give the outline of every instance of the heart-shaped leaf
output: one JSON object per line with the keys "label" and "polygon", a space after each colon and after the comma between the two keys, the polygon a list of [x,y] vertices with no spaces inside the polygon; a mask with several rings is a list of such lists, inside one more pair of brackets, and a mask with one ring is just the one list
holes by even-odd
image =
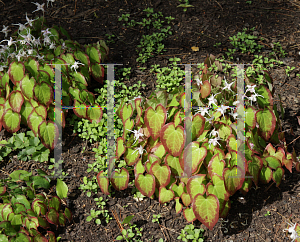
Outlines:
{"label": "heart-shaped leaf", "polygon": [[107,195],[109,195],[110,194],[108,190],[109,182],[108,178],[103,175],[104,171],[103,170],[101,171],[97,174],[97,181],[100,188],[102,192],[103,193]]}
{"label": "heart-shaped leaf", "polygon": [[169,202],[175,197],[174,191],[170,190],[167,190],[166,187],[159,187],[159,202],[162,204]]}
{"label": "heart-shaped leaf", "polygon": [[205,197],[201,194],[197,194],[194,199],[192,205],[193,210],[196,217],[199,221],[205,225],[208,229],[213,230],[213,228],[218,221],[219,217],[219,201],[218,199],[215,195],[211,194]]}
{"label": "heart-shaped leaf", "polygon": [[276,119],[275,115],[272,110],[268,109],[270,108],[266,108],[263,110],[261,109],[256,112],[256,119],[259,126],[259,128],[262,134],[262,136],[266,141],[270,139],[275,129],[276,125]]}
{"label": "heart-shaped leaf", "polygon": [[154,175],[156,179],[156,184],[157,188],[161,187],[165,187],[168,183],[169,185],[170,179],[171,171],[169,166],[165,164],[160,166],[159,161],[156,161],[151,165],[149,173]]}
{"label": "heart-shaped leaf", "polygon": [[41,141],[46,148],[53,150],[57,143],[58,139],[58,128],[56,124],[54,122],[50,121],[46,122],[47,121],[42,121],[38,128],[39,138],[40,136]]}
{"label": "heart-shaped leaf", "polygon": [[204,180],[206,175],[204,174],[197,174],[188,179],[187,186],[187,190],[189,194],[190,195],[192,200],[193,200],[197,193],[198,194],[204,194],[205,192],[205,185],[203,183]]}
{"label": "heart-shaped leaf", "polygon": [[150,174],[145,174],[145,176],[142,174],[138,174],[135,180],[135,185],[141,193],[145,196],[150,197],[154,194],[155,190],[155,179],[154,175]]}
{"label": "heart-shaped leaf", "polygon": [[179,125],[175,128],[174,123],[169,123],[165,125],[161,128],[160,135],[160,139],[165,148],[165,150],[173,156],[178,157],[181,153],[184,147],[184,139],[185,141],[184,135],[184,131],[183,127]]}
{"label": "heart-shaped leaf", "polygon": [[166,121],[167,112],[165,108],[160,103],[158,106],[157,104],[155,111],[154,110],[152,107],[148,107],[145,112],[145,123],[150,133],[153,140],[155,140],[160,136],[162,128]]}
{"label": "heart-shaped leaf", "polygon": [[183,210],[183,214],[188,223],[190,223],[196,220],[196,217],[192,208],[186,208]]}
{"label": "heart-shaped leaf", "polygon": [[239,167],[235,165],[230,169],[231,168],[226,168],[224,171],[224,175],[225,185],[227,192],[231,195],[232,195],[238,190],[241,188],[244,182],[245,178],[245,170],[243,173],[243,170]]}
{"label": "heart-shaped leaf", "polygon": [[123,167],[120,172],[116,171],[115,170],[112,174],[111,182],[113,186],[117,191],[124,190],[128,187],[129,177],[129,172]]}

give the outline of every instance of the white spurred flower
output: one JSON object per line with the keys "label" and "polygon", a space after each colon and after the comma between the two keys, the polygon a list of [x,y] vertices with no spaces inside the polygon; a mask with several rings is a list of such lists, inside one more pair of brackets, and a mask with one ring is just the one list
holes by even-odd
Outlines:
{"label": "white spurred flower", "polygon": [[237,100],[238,101],[233,102],[233,105],[236,106],[241,102]]}
{"label": "white spurred flower", "polygon": [[136,144],[135,143],[139,138],[144,136],[143,132],[142,134],[142,129],[141,128],[137,131],[138,130],[131,131],[133,130],[128,130],[127,128],[128,131],[133,132],[136,140],[135,141],[132,145]]}
{"label": "white spurred flower", "polygon": [[230,92],[231,90],[231,85],[235,83],[234,82],[230,83],[230,84],[226,82],[226,79],[224,75],[225,87],[221,89],[223,90],[228,89]]}
{"label": "white spurred flower", "polygon": [[147,151],[144,149],[143,148],[140,144],[140,147],[136,149],[135,150],[132,154],[136,152],[137,150],[141,156],[143,154],[143,150]]}
{"label": "white spurred flower", "polygon": [[30,29],[27,29],[27,35],[23,35],[19,34],[22,38],[24,38],[25,43],[31,44],[31,43],[33,39],[33,37],[30,33]]}
{"label": "white spurred flower", "polygon": [[20,62],[20,58],[25,56],[25,54],[23,50],[22,49],[22,54],[20,50],[16,56],[15,56],[18,60],[18,62]]}
{"label": "white spurred flower", "polygon": [[296,239],[300,238],[300,236],[298,235],[296,230],[295,230],[297,223],[293,224],[287,222],[291,227],[287,229],[284,229],[283,232],[286,231],[287,231],[292,234],[291,235],[290,238],[293,240],[290,242],[294,242]]}
{"label": "white spurred flower", "polygon": [[0,64],[0,71],[1,71],[5,70],[2,68],[7,68],[7,66],[3,65],[2,67]]}
{"label": "white spurred flower", "polygon": [[209,145],[213,144],[211,145],[216,146],[218,143],[220,145],[218,141],[219,140],[221,140],[217,137],[216,137],[212,139],[211,139],[208,141]]}
{"label": "white spurred flower", "polygon": [[50,29],[48,28],[45,30],[40,31],[43,33],[43,36],[46,36],[52,33],[48,30]]}
{"label": "white spurred flower", "polygon": [[28,55],[32,55],[33,53],[33,49],[28,49],[27,51]]}
{"label": "white spurred flower", "polygon": [[46,46],[46,44],[49,44],[50,46],[51,42],[51,38],[50,40],[49,36],[45,35],[47,36],[44,36],[44,46]]}
{"label": "white spurred flower", "polygon": [[55,49],[55,44],[56,43],[52,42],[49,47],[49,49]]}
{"label": "white spurred flower", "polygon": [[200,113],[204,118],[206,113],[207,114],[209,115],[208,112],[209,108],[207,107],[199,107],[197,113]]}
{"label": "white spurred flower", "polygon": [[73,65],[71,67],[71,71],[73,67],[76,73],[77,71],[75,70],[79,68],[78,64],[85,65],[79,62],[75,61]]}
{"label": "white spurred flower", "polygon": [[211,106],[211,104],[216,104],[214,105],[218,106],[216,102],[218,101],[215,99],[215,96],[221,93],[216,93],[218,94],[213,95],[212,93],[211,97],[208,98],[209,104],[208,102],[208,106]]}
{"label": "white spurred flower", "polygon": [[230,115],[233,116],[234,119],[237,119],[238,113],[237,112],[233,112],[231,109]]}
{"label": "white spurred flower", "polygon": [[24,30],[25,28],[26,30],[26,26],[20,23],[16,24],[11,24],[14,25],[19,25],[18,33],[19,32],[20,32]]}
{"label": "white spurred flower", "polygon": [[7,41],[8,43],[8,47],[10,47],[13,43],[16,47],[15,43],[18,41],[13,41],[12,37],[10,37],[10,40],[2,40],[0,43],[4,42],[2,41]]}
{"label": "white spurred flower", "polygon": [[56,1],[54,0],[47,0],[47,9],[48,7],[48,3],[51,2],[51,7],[53,7],[52,3]]}
{"label": "white spurred flower", "polygon": [[252,104],[252,102],[256,102],[257,99],[255,98],[259,96],[265,98],[263,96],[255,93],[256,94],[252,94],[251,97],[247,97],[247,95],[246,98],[248,98],[251,102],[251,106]]}
{"label": "white spurred flower", "polygon": [[1,32],[2,32],[6,35],[4,36],[7,37],[8,33],[9,32],[12,30],[8,30],[8,26],[3,25],[3,28]]}
{"label": "white spurred flower", "polygon": [[219,138],[219,132],[215,130],[215,127],[211,132],[212,136],[216,136],[216,134]]}
{"label": "white spurred flower", "polygon": [[32,19],[32,20],[27,17],[27,11],[26,14],[26,18],[27,22],[24,24],[30,24],[28,25],[32,27],[32,22],[36,20],[37,19]]}
{"label": "white spurred flower", "polygon": [[44,14],[45,9],[44,11],[44,7],[45,3],[41,4],[40,4],[36,2],[37,3],[31,2],[32,3],[36,5],[37,7],[38,8],[34,11],[32,13],[40,10],[43,11]]}
{"label": "white spurred flower", "polygon": [[245,95],[248,91],[252,93],[255,93],[255,89],[256,85],[247,85],[247,87],[246,85],[247,89],[245,93]]}
{"label": "white spurred flower", "polygon": [[199,77],[195,78],[195,79],[198,86],[203,85],[202,80],[198,79],[200,78]]}
{"label": "white spurred flower", "polygon": [[36,57],[40,60],[44,60],[44,56],[42,55],[43,56],[37,55]]}
{"label": "white spurred flower", "polygon": [[219,107],[215,110],[220,112],[221,112],[221,113],[223,116],[224,118],[224,113],[226,110],[227,109],[231,107],[227,106],[221,105],[221,107]]}

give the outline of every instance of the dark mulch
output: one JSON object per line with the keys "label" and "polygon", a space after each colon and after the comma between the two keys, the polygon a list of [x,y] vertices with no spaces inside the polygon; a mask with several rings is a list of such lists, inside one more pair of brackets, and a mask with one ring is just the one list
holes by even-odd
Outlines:
{"label": "dark mulch", "polygon": [[[281,94],[285,111],[285,117],[282,128],[285,132],[290,153],[295,149],[298,156],[300,155],[300,139],[293,142],[300,134],[300,128],[295,117],[300,115],[300,83],[295,74],[299,72],[299,39],[300,9],[288,1],[254,1],[247,5],[245,0],[189,1],[194,7],[184,13],[182,8],[176,8],[180,1],[170,0],[162,1],[116,0],[112,1],[96,0],[56,0],[52,7],[48,8],[45,16],[50,27],[54,24],[66,28],[75,40],[82,44],[87,44],[105,38],[105,34],[114,34],[119,37],[114,44],[110,44],[110,63],[119,63],[132,68],[130,79],[125,83],[128,87],[140,80],[147,85],[142,95],[148,96],[155,88],[152,75],[137,73],[136,61],[137,56],[136,47],[142,34],[148,34],[143,30],[124,28],[117,19],[121,14],[129,13],[138,22],[146,15],[142,10],[148,7],[154,8],[155,12],[161,11],[166,16],[174,16],[173,35],[164,42],[167,51],[161,56],[151,59],[146,68],[155,63],[165,67],[168,59],[175,56],[180,57],[183,63],[198,63],[203,61],[208,54],[219,55],[231,47],[228,38],[242,31],[244,27],[255,27],[259,35],[265,38],[263,51],[266,55],[271,49],[271,43],[280,42],[287,53],[284,64],[296,67],[289,78],[285,79],[285,66],[271,70],[271,74],[275,82],[275,102],[278,106],[278,94]],[[238,193],[231,197],[233,204],[226,221],[219,221],[212,231],[205,230],[206,241],[291,241],[282,230],[287,225],[284,221],[290,216],[292,221],[300,223],[300,175],[293,170],[293,174],[285,170],[284,179],[278,189],[274,184],[260,185],[258,189],[251,189],[243,201],[239,199],[242,195]],[[93,198],[89,198],[78,188],[84,176],[91,177],[91,173],[86,172],[88,163],[93,163],[94,155],[91,150],[94,146],[72,135],[72,127],[67,126],[63,133],[64,170],[74,177],[65,180],[70,189],[68,203],[74,215],[74,221],[65,228],[58,231],[57,235],[62,237],[61,241],[113,241],[120,232],[116,220],[112,220],[107,226],[97,225],[93,221],[85,222],[91,208],[97,209]],[[115,210],[120,220],[131,214],[135,215],[133,222],[144,229],[142,241],[157,241],[160,237],[167,241],[175,241],[181,230],[187,223],[182,215],[175,216],[174,200],[165,207],[159,204],[156,200],[146,199],[138,203],[133,199],[129,188],[109,198],[109,211]],[[1,0],[0,5],[0,25],[9,25],[13,23],[25,23],[25,11],[31,19],[42,12],[31,13],[37,7],[28,0],[17,0],[7,1]],[[18,161],[14,155],[1,164],[1,172],[6,175],[17,169],[32,170],[38,168],[47,169],[47,165],[31,161],[25,162]],[[254,58],[252,54],[244,55],[234,55],[239,58],[241,63],[246,63]],[[151,221],[153,214],[161,214],[160,225]],[[2,140],[12,136],[2,129],[1,134]],[[199,52],[192,52],[191,46],[199,46]],[[223,43],[217,49],[214,44],[219,42]],[[82,148],[87,145],[86,152],[81,154]],[[0,32],[0,38],[4,40],[4,35]],[[199,228],[200,222],[194,222]],[[103,196],[100,191],[96,196]],[[268,210],[271,215],[265,216]],[[128,207],[122,208],[126,203]]]}

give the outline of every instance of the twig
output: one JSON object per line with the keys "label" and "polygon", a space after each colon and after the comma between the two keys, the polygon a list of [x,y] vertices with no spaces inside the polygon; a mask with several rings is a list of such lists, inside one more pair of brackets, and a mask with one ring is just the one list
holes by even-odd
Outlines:
{"label": "twig", "polygon": [[168,241],[161,226],[159,223],[161,230],[162,231],[166,241]]}
{"label": "twig", "polygon": [[300,139],[300,136],[299,136],[287,145],[288,146],[298,139],[299,137]]}
{"label": "twig", "polygon": [[75,0],[75,4],[74,13],[74,17],[76,14],[76,10],[77,0]]}
{"label": "twig", "polygon": [[113,209],[112,211],[113,215],[116,220],[121,232],[121,234],[124,229],[120,223],[118,218]]}
{"label": "twig", "polygon": [[215,0],[215,1],[221,8],[223,12],[223,9],[221,5]]}
{"label": "twig", "polygon": [[269,189],[275,182],[273,180],[273,182],[267,189],[266,188],[264,192],[267,192]]}

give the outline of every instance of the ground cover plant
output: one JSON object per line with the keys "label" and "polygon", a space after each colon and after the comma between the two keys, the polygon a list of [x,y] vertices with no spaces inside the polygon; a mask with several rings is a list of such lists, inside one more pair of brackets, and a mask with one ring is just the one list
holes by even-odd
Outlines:
{"label": "ground cover plant", "polygon": [[[112,202],[112,199],[127,191],[124,190],[120,193],[115,188],[118,183],[123,180],[111,180],[114,186],[109,185],[110,196],[107,196],[99,191],[96,176],[100,172],[107,171],[106,155],[107,152],[105,130],[107,128],[105,120],[107,117],[104,110],[102,120],[98,123],[94,121],[93,123],[73,115],[72,117],[67,118],[68,121],[67,124],[74,125],[74,134],[86,140],[83,142],[82,153],[83,155],[89,150],[93,151],[94,158],[92,162],[89,162],[87,171],[84,171],[84,175],[76,186],[70,185],[77,190],[80,187],[82,191],[87,191],[83,193],[93,200],[87,200],[92,202],[85,202],[80,204],[86,206],[85,217],[83,218],[81,216],[80,221],[87,220],[98,226],[96,230],[90,230],[90,231],[98,231],[98,228],[101,228],[104,233],[101,234],[102,236],[108,228],[110,230],[109,225],[115,224],[116,229],[113,229],[114,232],[112,237],[106,241],[110,241],[118,237],[120,239],[123,237],[126,241],[170,241],[175,238],[171,234],[170,232],[167,232],[166,225],[164,222],[166,217],[163,216],[159,218],[159,223],[157,223],[158,214],[161,212],[157,210],[158,212],[153,214],[157,216],[155,219],[153,215],[153,226],[158,226],[162,232],[161,235],[156,234],[154,239],[148,228],[148,231],[144,229],[140,230],[134,224],[128,224],[129,221],[126,223],[126,219],[123,220],[124,223],[119,222],[119,219],[116,213],[110,207],[116,203]],[[182,100],[184,100],[182,86],[184,83],[184,69],[176,66],[182,60],[173,56],[173,58],[166,58],[169,64],[173,64],[173,70],[171,65],[171,68],[159,68],[161,66],[152,62],[152,67],[155,67],[148,72],[149,63],[158,53],[163,57],[165,53],[162,53],[161,50],[168,46],[166,40],[172,36],[169,37],[156,33],[157,29],[160,29],[165,20],[159,20],[163,11],[155,13],[151,7],[143,11],[146,17],[141,19],[135,18],[139,24],[135,25],[135,22],[130,19],[134,14],[123,13],[124,15],[120,14],[119,22],[129,22],[128,26],[123,25],[129,29],[133,27],[141,26],[141,31],[153,30],[153,35],[141,39],[141,41],[139,39],[137,45],[139,44],[138,51],[143,51],[134,58],[137,62],[140,62],[139,72],[136,72],[143,75],[147,75],[147,73],[156,73],[157,85],[154,94],[173,93],[173,99],[170,100],[180,103],[179,107],[181,109],[180,116],[179,114],[176,116],[176,123],[181,121],[181,125],[183,125],[183,114],[184,105],[182,105]],[[218,138],[219,136],[216,130],[209,126],[215,126],[218,129],[219,127],[229,125],[226,123],[230,121],[231,122],[237,117],[235,115],[238,115],[233,112],[230,114],[225,112],[232,108],[228,108],[229,104],[224,105],[224,102],[230,95],[231,86],[234,86],[234,81],[229,79],[229,72],[227,73],[227,70],[232,72],[230,73],[233,78],[235,77],[233,69],[230,69],[230,63],[225,61],[222,58],[216,58],[218,65],[204,62],[203,65],[198,66],[201,69],[192,74],[194,91],[199,92],[199,100],[200,100],[209,106],[211,104],[214,109],[201,109],[192,111],[194,115],[197,110],[199,112],[198,117],[202,116],[208,122],[204,126],[211,131],[206,133],[207,137],[204,136],[204,138],[208,139],[201,144],[212,148],[212,145],[219,145],[219,148],[231,149],[234,147],[229,145]],[[276,124],[274,131],[285,134],[287,140],[288,139],[288,133],[280,128],[282,128],[279,122],[284,122],[279,119],[284,117],[284,108],[281,102],[276,105],[271,105],[270,100],[273,99],[273,95],[276,92],[276,88],[271,87],[274,83],[266,82],[266,72],[263,72],[265,75],[261,75],[262,70],[269,71],[269,75],[271,75],[271,69],[277,65],[283,65],[283,62],[278,61],[277,49],[280,57],[283,57],[284,55],[282,48],[274,49],[269,58],[263,57],[257,54],[253,61],[253,65],[245,70],[249,81],[248,91],[246,94],[246,105],[254,105],[253,108],[261,108],[262,105],[264,106],[265,94],[268,93],[267,98],[267,106],[273,106],[273,109],[270,109],[275,114]],[[266,147],[266,144],[263,143],[264,140],[269,134],[266,133],[273,133],[268,130],[265,132],[265,137],[261,138],[256,142],[250,142],[247,149],[254,150],[254,144],[255,148],[261,147],[261,153],[265,162],[263,162],[263,168],[269,171],[277,169],[276,159],[270,159],[269,157],[263,157],[270,152],[276,154],[276,148],[277,148],[277,155],[283,154],[281,149],[288,154],[288,159],[283,159],[283,163],[286,163],[288,167],[279,168],[277,172],[282,171],[285,171],[283,175],[275,176],[273,184],[279,185],[278,187],[283,187],[279,184],[282,178],[286,177],[290,169],[285,169],[289,167],[292,159],[295,166],[292,166],[294,174],[298,169],[297,149],[294,151],[289,149],[290,142],[287,142],[283,139],[283,135],[278,138],[279,143],[276,144],[276,141],[273,136],[272,140],[276,145],[273,146],[269,145],[268,148],[264,151],[263,147]],[[123,72],[119,75],[124,78],[119,78],[121,85],[117,86],[116,93],[121,94],[116,98],[116,110],[123,110],[124,114],[124,104],[126,103],[125,107],[135,107],[132,109],[137,108],[136,106],[137,102],[144,100],[143,94],[139,91],[140,87],[145,87],[145,85],[132,86],[128,88],[124,83],[130,82],[133,75],[133,71],[137,71],[137,69],[131,67],[124,67]],[[133,127],[127,127],[128,129],[123,128],[124,120],[123,114],[120,115],[120,111],[115,120],[116,131],[117,134],[116,137],[124,137],[124,141],[130,142],[128,144],[133,144],[135,148],[126,153],[128,157],[138,156],[143,155],[139,153],[144,153],[145,150],[145,154],[151,150],[151,145],[148,147],[139,146],[139,143],[144,135],[142,135],[141,129],[134,130]],[[243,55],[246,49],[247,53],[259,53],[259,48],[256,49],[255,41],[252,41],[254,39],[253,36],[244,34],[242,32],[237,34],[236,37],[233,36],[231,40],[234,40],[238,42],[235,43],[234,41],[232,45],[235,48],[239,49]],[[130,181],[128,181],[128,187],[132,189],[129,195],[141,205],[141,202],[148,202],[150,200],[145,196],[145,191],[140,191],[134,180],[134,170],[129,169]],[[105,100],[107,94],[107,86],[104,86],[104,88],[97,88],[98,94],[96,94],[98,97],[94,104],[104,106],[108,100]],[[195,241],[201,241],[202,238],[204,239],[201,234],[202,238],[199,238],[199,228],[191,229],[186,228],[187,233],[188,234],[186,238],[184,238],[184,235],[181,236],[184,242],[184,239],[196,240]],[[173,203],[163,203],[165,201],[156,193],[156,197],[158,195],[158,199],[164,206],[174,206],[170,210],[171,211],[181,210],[182,207],[181,201],[178,196]],[[292,240],[297,240],[297,224],[289,222],[289,227],[285,228],[285,231],[289,232]],[[128,159],[121,159],[116,163],[116,172],[123,171],[131,166],[128,166]],[[231,51],[229,49],[233,47],[228,48],[228,53],[223,53],[227,55],[227,59],[236,60],[241,57],[238,56],[236,51]],[[287,66],[284,72],[289,79],[291,80],[291,76],[294,76],[296,68]],[[207,188],[210,186],[215,185],[213,178],[210,185],[207,179],[212,178],[212,177],[209,177],[215,173],[209,172],[205,182],[201,185],[207,185]],[[156,95],[148,95],[148,99],[152,97],[152,105],[154,109],[157,104],[155,98]],[[69,230],[67,229],[67,235],[65,233],[61,233],[62,240],[64,236],[68,236],[68,239],[66,241],[73,241],[74,239],[70,239]],[[167,117],[169,122],[172,118],[175,119],[175,113],[168,113]],[[203,98],[201,92],[206,92],[212,95],[210,97]],[[254,79],[258,87],[251,86],[251,77]],[[270,172],[268,177],[265,176],[260,177],[260,180],[269,180],[270,176]],[[239,38],[248,43],[244,46],[239,43]],[[65,161],[62,163],[65,168],[70,167],[68,164],[72,164]],[[70,168],[66,170],[66,174],[73,173],[73,176],[75,173]],[[174,193],[175,184],[167,188]],[[209,86],[206,81],[211,85],[212,89],[208,92],[205,88]],[[254,128],[254,132],[261,132],[261,127]],[[158,172],[153,172],[153,168],[150,167],[153,176],[159,181],[155,176]],[[231,223],[223,232],[226,234],[226,229],[235,227]],[[243,29],[243,31],[255,32],[255,29]],[[173,32],[168,34],[174,34],[174,30],[168,29],[168,26],[164,26],[169,31]],[[66,182],[72,184],[76,179],[67,180],[68,182]],[[217,230],[219,222],[214,226],[213,231]],[[212,235],[206,232],[206,235],[208,238],[213,238]],[[222,65],[224,73],[218,73]],[[176,99],[176,93],[179,92],[182,95],[180,100],[178,94]],[[150,157],[148,164],[153,161],[154,156]],[[222,136],[227,135],[230,136],[230,133],[223,132]],[[150,173],[149,167],[147,165],[144,168]],[[230,159],[228,156],[226,160],[230,166]],[[223,103],[223,106],[217,105],[215,107],[213,103],[222,104]],[[256,193],[256,190],[252,190],[248,193]],[[143,156],[143,163],[148,157]],[[189,195],[188,189],[183,192]],[[178,233],[176,237],[179,237],[180,232],[182,231],[178,230]],[[226,79],[225,80],[223,78],[224,73],[226,73]],[[95,236],[93,232],[87,236]],[[233,202],[237,196],[234,194],[233,197]],[[122,228],[122,225],[125,224],[126,230]],[[192,8],[186,8],[186,13]],[[274,230],[275,237],[279,235]],[[89,239],[83,239],[80,241],[89,241]],[[21,135],[17,136],[21,138],[25,136],[21,134]],[[285,234],[285,238],[288,238],[289,236],[288,234]],[[173,18],[170,16],[168,19],[172,21]],[[214,118],[214,119],[209,119],[208,115]],[[194,222],[195,225],[201,225],[199,223]],[[217,92],[222,90],[222,95]],[[235,99],[231,99],[232,105]],[[234,129],[231,130],[234,137]],[[72,210],[78,214],[78,210]],[[94,13],[96,19],[98,14]],[[273,212],[269,213],[269,214],[274,216]],[[106,84],[106,81],[103,80],[103,84]],[[219,87],[218,91],[213,90]],[[261,92],[261,89],[264,89],[265,92]],[[28,156],[25,159],[30,159],[30,156]],[[159,168],[156,161],[156,168]],[[216,113],[214,109],[219,109]],[[7,161],[6,157],[3,157],[5,161]],[[202,166],[202,172],[203,173],[204,166]],[[202,194],[204,198],[207,194]],[[143,119],[140,118],[140,121],[142,123]],[[238,191],[242,194],[243,190]],[[115,235],[119,232],[120,236]],[[10,40],[6,42],[11,44]],[[212,65],[209,68],[207,64]],[[187,222],[182,220],[183,224]],[[283,184],[285,183],[284,179],[282,181]],[[177,8],[182,11],[184,9]],[[121,38],[117,35],[117,39]],[[245,41],[248,37],[249,41]],[[155,46],[154,50],[151,46]],[[95,204],[91,206],[87,204]],[[164,90],[164,91],[159,91],[159,89]],[[139,118],[134,115],[134,118]],[[210,168],[207,167],[207,172]],[[97,210],[97,205],[100,210]],[[113,214],[114,219],[111,219]],[[120,221],[123,216],[120,216]],[[76,4],[75,4],[75,11],[76,11]],[[167,37],[166,39],[160,37]],[[258,105],[255,104],[257,100]],[[127,104],[129,102],[132,106]],[[233,207],[235,204],[231,203]],[[125,211],[119,207],[120,210]],[[222,123],[223,120],[226,124]],[[112,35],[112,39],[115,39]],[[280,45],[276,44],[276,47]],[[155,48],[157,48],[157,51],[155,51]],[[273,80],[269,77],[269,80]],[[93,90],[89,88],[89,91]],[[256,91],[253,94],[252,91]],[[269,95],[271,93],[272,98]],[[183,171],[183,167],[180,166]],[[73,182],[70,183],[71,180],[73,180]],[[256,189],[260,189],[257,186]],[[228,217],[230,217],[230,211]],[[152,219],[149,219],[150,223]],[[247,224],[241,222],[241,224]],[[92,226],[91,223],[88,226]],[[203,226],[202,229],[206,229]],[[221,45],[216,45],[216,47]],[[159,63],[163,65],[164,63]],[[148,234],[150,232],[150,237]],[[275,100],[272,101],[275,103]],[[199,106],[199,103],[196,104]],[[215,116],[212,116],[213,113]],[[214,119],[217,119],[217,122]],[[69,141],[72,143],[72,140]],[[83,158],[84,161],[86,158]],[[120,201],[120,198],[117,200]],[[138,217],[138,214],[135,219]],[[262,88],[266,84],[266,86]],[[198,99],[197,94],[196,97]],[[27,144],[23,148],[27,146]]]}

